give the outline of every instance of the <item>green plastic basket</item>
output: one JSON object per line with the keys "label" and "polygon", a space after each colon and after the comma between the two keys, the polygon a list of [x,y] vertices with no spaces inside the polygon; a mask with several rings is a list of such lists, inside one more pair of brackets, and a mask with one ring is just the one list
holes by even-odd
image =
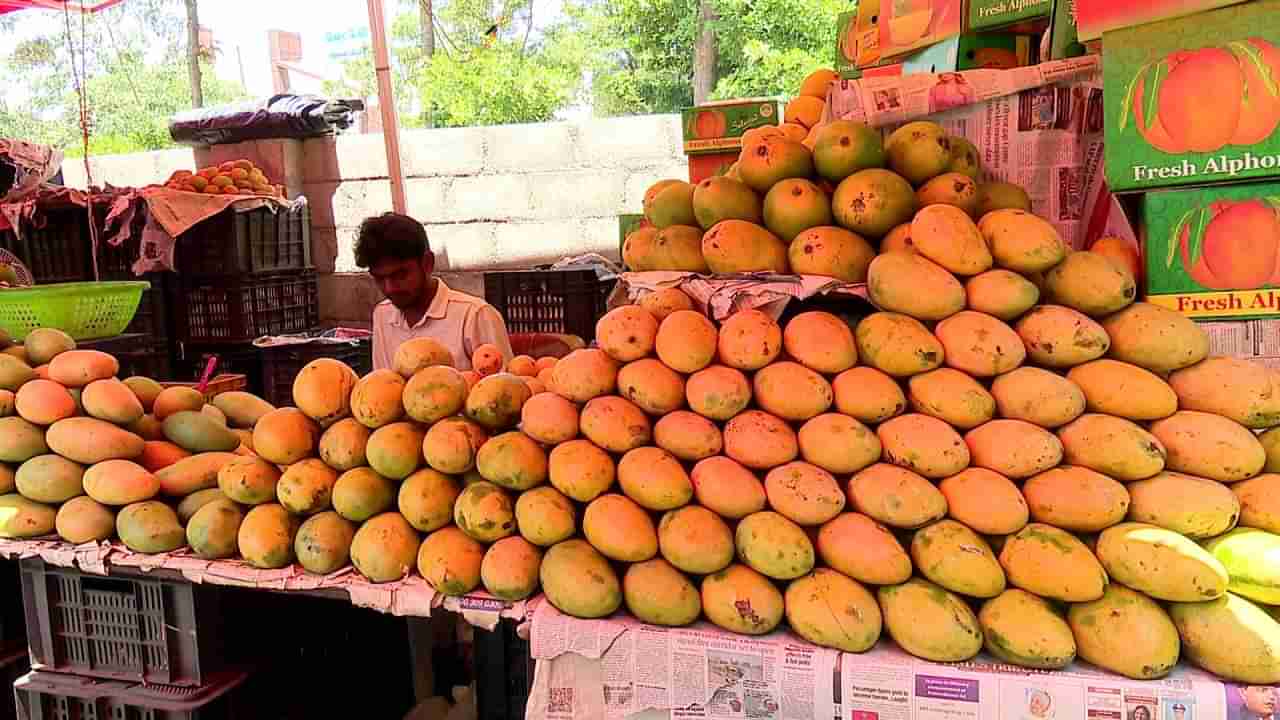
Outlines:
{"label": "green plastic basket", "polygon": [[83,282],[46,285],[27,288],[0,289],[0,329],[6,330],[15,341],[21,341],[30,332],[41,327],[61,329],[77,341],[111,337],[122,333],[136,314],[143,292],[150,287],[150,283],[142,281],[118,282]]}

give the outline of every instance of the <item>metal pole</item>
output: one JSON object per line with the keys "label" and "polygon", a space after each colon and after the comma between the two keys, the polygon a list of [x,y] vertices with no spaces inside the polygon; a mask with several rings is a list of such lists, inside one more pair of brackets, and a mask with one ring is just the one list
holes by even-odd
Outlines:
{"label": "metal pole", "polygon": [[383,124],[384,141],[391,187],[392,203],[394,211],[402,214],[406,212],[406,203],[403,172],[400,155],[399,131],[391,75],[382,0],[368,0],[369,18],[378,88],[379,103]]}

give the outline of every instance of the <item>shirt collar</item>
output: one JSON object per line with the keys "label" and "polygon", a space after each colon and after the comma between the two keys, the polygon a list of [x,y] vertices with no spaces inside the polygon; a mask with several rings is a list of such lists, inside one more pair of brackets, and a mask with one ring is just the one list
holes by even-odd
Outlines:
{"label": "shirt collar", "polygon": [[393,321],[396,325],[413,329],[421,328],[428,320],[439,320],[447,317],[448,302],[451,291],[444,281],[437,278],[437,290],[431,302],[423,316],[416,325],[409,327],[403,312],[396,308]]}

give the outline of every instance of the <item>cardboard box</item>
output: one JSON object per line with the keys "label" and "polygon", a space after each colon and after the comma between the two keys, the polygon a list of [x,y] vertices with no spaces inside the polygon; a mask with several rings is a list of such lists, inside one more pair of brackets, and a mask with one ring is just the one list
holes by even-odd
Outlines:
{"label": "cardboard box", "polygon": [[1048,59],[1057,60],[1080,56],[1085,54],[1085,48],[1078,38],[1075,16],[1075,4],[1078,0],[1055,0],[1054,9],[1049,32]]}
{"label": "cardboard box", "polygon": [[1145,258],[1148,302],[1165,306],[1197,319],[1280,317],[1280,182],[1195,188],[1148,193],[1143,200],[1142,212],[1145,228]]}
{"label": "cardboard box", "polygon": [[1127,28],[1190,15],[1248,1],[1244,0],[1076,0],[1076,20],[1080,41],[1099,40],[1105,32]]}
{"label": "cardboard box", "polygon": [[1114,191],[1237,181],[1280,175],[1280,33],[1280,0],[1258,0],[1246,4],[1107,33],[1104,42],[1106,178]]}
{"label": "cardboard box", "polygon": [[860,69],[874,66],[880,61],[879,42],[879,16],[880,0],[860,0],[855,11],[838,15],[837,54],[836,70],[843,79],[854,79],[860,76]]}
{"label": "cardboard box", "polygon": [[1053,0],[968,0],[968,30],[973,31],[998,29],[1019,23],[1036,20],[1046,20],[1051,16],[1053,9]]}
{"label": "cardboard box", "polygon": [[688,155],[689,180],[690,184],[696,184],[709,177],[725,174],[731,165],[738,160],[741,150],[732,150],[732,151],[710,154]]}
{"label": "cardboard box", "polygon": [[878,48],[880,60],[896,58],[960,34],[964,23],[964,0],[881,0],[876,23],[879,29]]}
{"label": "cardboard box", "polygon": [[840,13],[837,18],[837,26],[834,68],[841,78],[854,79],[861,76],[857,61],[858,40],[856,23],[859,15],[857,11]]}
{"label": "cardboard box", "polygon": [[781,119],[781,110],[778,101],[766,99],[720,101],[682,110],[683,148],[687,155],[722,153],[741,149],[741,136],[748,130],[767,125],[777,125]]}

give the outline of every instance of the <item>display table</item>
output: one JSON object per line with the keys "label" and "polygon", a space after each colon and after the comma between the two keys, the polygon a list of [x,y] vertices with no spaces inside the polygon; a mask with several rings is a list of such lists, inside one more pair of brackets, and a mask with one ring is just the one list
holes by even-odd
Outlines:
{"label": "display table", "polygon": [[769,718],[779,720],[1130,720],[1259,720],[1258,714],[1244,714],[1242,689],[1183,663],[1162,681],[1134,681],[1079,662],[1062,671],[1035,671],[999,663],[984,655],[966,663],[938,664],[911,657],[886,640],[866,654],[850,654],[817,647],[784,630],[760,637],[738,636],[702,622],[686,628],[662,628],[642,624],[625,614],[602,620],[581,620],[564,615],[542,599],[531,604],[531,655],[538,661],[527,713],[528,720],[710,719]]}

